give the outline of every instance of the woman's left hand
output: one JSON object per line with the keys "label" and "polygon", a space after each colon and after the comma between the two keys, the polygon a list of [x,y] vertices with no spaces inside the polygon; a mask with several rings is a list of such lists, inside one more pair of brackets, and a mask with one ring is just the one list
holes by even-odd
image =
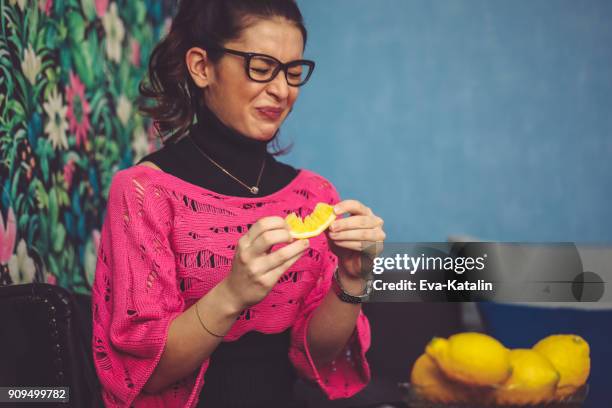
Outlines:
{"label": "woman's left hand", "polygon": [[[344,200],[334,206],[337,217],[327,232],[331,251],[338,257],[340,271],[355,279],[362,278],[362,258],[364,250],[374,248],[373,254],[368,251],[367,256],[372,259],[381,253],[386,235],[383,229],[384,220],[380,217],[375,215],[370,208],[356,200]],[[351,214],[344,219],[340,216],[345,213]]]}

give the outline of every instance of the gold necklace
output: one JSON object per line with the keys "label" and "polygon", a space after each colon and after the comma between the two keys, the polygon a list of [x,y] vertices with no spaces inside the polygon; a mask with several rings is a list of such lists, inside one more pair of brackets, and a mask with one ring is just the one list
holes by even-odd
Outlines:
{"label": "gold necklace", "polygon": [[199,147],[192,138],[189,134],[189,138],[198,151],[202,154],[207,158],[221,170],[231,177],[250,191],[254,195],[258,194],[259,190],[259,185],[260,181],[265,165],[266,157],[264,157],[257,181],[254,186],[249,186],[237,178],[224,168],[218,163],[214,160]]}

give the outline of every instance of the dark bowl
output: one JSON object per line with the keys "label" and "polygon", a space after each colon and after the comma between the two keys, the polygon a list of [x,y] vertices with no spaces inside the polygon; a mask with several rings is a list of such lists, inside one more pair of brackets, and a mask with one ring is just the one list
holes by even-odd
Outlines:
{"label": "dark bowl", "polygon": [[419,386],[414,386],[409,383],[399,383],[398,386],[402,394],[403,400],[410,408],[582,408],[588,393],[588,384],[584,385],[575,393],[561,401],[552,402],[534,405],[502,405],[488,404],[483,402],[471,403],[446,403],[432,402],[426,399],[419,390]]}

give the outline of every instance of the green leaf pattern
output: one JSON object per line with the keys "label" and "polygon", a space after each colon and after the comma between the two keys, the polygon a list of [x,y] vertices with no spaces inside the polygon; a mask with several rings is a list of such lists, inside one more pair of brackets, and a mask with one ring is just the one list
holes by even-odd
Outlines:
{"label": "green leaf pattern", "polygon": [[150,122],[139,115],[134,104],[140,80],[146,75],[147,57],[168,26],[169,17],[175,6],[175,0],[158,1],[98,0],[0,0],[0,285],[39,282],[57,284],[79,293],[89,293],[94,276],[100,232],[108,191],[113,174],[124,165],[159,147]]}

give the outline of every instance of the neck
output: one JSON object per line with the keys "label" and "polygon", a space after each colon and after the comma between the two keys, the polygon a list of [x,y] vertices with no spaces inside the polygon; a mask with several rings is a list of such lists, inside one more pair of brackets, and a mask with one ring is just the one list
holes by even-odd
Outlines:
{"label": "neck", "polygon": [[[225,125],[211,110],[204,106],[197,112],[197,123],[189,134],[198,147],[213,160],[237,178],[250,185],[255,183],[263,162],[268,155],[267,150],[268,141],[257,140],[244,135]],[[202,160],[209,160],[202,155]]]}

